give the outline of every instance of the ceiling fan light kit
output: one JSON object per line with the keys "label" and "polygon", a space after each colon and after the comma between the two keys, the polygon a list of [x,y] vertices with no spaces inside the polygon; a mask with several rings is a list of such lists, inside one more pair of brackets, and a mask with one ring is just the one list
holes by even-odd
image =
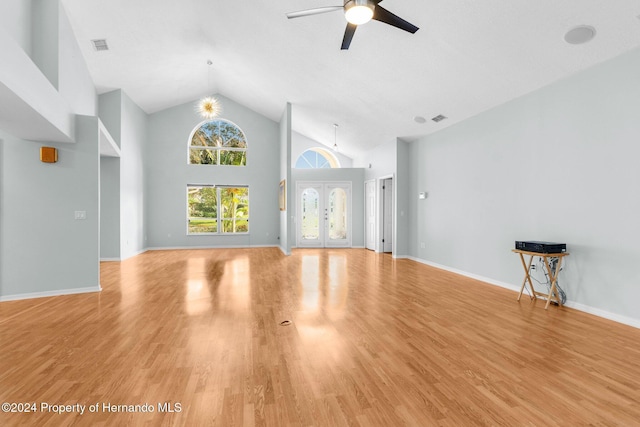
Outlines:
{"label": "ceiling fan light kit", "polygon": [[374,12],[374,5],[368,0],[349,0],[344,3],[345,16],[346,20],[350,23],[356,25],[360,25],[364,24],[368,22],[372,19]]}
{"label": "ceiling fan light kit", "polygon": [[345,0],[343,6],[329,6],[287,13],[286,15],[288,19],[303,17],[327,13],[342,9],[348,22],[344,35],[341,47],[341,50],[348,50],[358,25],[361,25],[372,20],[376,20],[382,22],[413,34],[419,29],[418,27],[392,13],[380,6],[380,3],[384,0]]}

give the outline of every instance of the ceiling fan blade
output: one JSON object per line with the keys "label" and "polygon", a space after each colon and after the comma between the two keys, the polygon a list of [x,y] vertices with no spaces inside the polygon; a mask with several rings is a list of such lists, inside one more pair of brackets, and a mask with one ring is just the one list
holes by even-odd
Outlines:
{"label": "ceiling fan blade", "polygon": [[374,13],[372,19],[388,24],[411,33],[415,33],[419,28],[414,25],[390,12],[382,7],[379,4],[375,6]]}
{"label": "ceiling fan blade", "polygon": [[326,6],[328,7],[323,7],[311,9],[304,10],[295,12],[291,12],[286,14],[287,18],[289,19],[308,16],[314,15],[331,12],[344,9],[344,6]]}
{"label": "ceiling fan blade", "polygon": [[350,45],[356,29],[357,25],[349,23],[348,23],[345,31],[341,48],[341,50],[348,50]]}

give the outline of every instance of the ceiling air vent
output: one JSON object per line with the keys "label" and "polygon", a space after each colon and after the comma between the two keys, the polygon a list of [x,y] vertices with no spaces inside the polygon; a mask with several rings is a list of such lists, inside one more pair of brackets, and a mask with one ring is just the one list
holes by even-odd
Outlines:
{"label": "ceiling air vent", "polygon": [[93,46],[96,51],[105,51],[109,50],[109,48],[107,44],[106,39],[96,39],[91,41],[93,45]]}
{"label": "ceiling air vent", "polygon": [[432,118],[431,120],[437,123],[447,118],[443,115],[440,114]]}

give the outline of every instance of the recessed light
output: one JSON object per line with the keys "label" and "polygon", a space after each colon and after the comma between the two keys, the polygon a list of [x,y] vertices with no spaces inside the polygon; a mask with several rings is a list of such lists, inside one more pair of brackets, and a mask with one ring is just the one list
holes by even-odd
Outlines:
{"label": "recessed light", "polygon": [[421,124],[422,124],[426,123],[426,119],[424,117],[420,116],[415,116],[414,119],[415,122]]}
{"label": "recessed light", "polygon": [[579,44],[583,44],[593,39],[596,33],[596,31],[594,27],[586,25],[580,25],[570,30],[565,34],[564,38],[567,43],[576,45]]}

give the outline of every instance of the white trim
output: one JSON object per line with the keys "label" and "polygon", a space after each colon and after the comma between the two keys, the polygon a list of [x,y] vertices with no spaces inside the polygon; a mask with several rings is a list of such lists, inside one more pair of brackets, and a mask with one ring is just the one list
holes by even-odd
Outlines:
{"label": "white trim", "polygon": [[100,262],[121,262],[139,255],[143,253],[148,251],[149,249],[145,248],[131,253],[124,257],[112,257],[100,258]]}
{"label": "white trim", "polygon": [[12,301],[38,298],[59,296],[76,294],[87,293],[100,292],[102,289],[100,285],[97,286],[81,288],[68,289],[39,292],[20,294],[8,295],[4,296],[0,296],[0,302]]}
{"label": "white trim", "polygon": [[289,252],[287,252],[285,248],[281,246],[277,246],[285,256],[289,256],[292,254]]}
{"label": "white trim", "polygon": [[120,261],[124,261],[130,258],[132,258],[141,254],[149,250],[146,248],[140,250],[132,252],[125,256],[120,258]]}
{"label": "white trim", "polygon": [[254,248],[278,248],[283,249],[278,245],[271,244],[272,245],[242,245],[208,246],[184,246],[162,247],[151,247],[147,248],[148,251],[169,250],[183,250],[206,249],[231,249]]}
{"label": "white trim", "polygon": [[384,192],[383,187],[385,179],[391,179],[393,184],[392,191],[392,227],[392,255],[394,255],[396,251],[396,191],[397,193],[395,173],[391,173],[393,174],[380,176],[376,180],[376,210],[376,234],[375,253],[384,253],[384,245],[382,241],[383,240],[384,226],[383,222],[384,216]]}
{"label": "white trim", "polygon": [[[584,312],[636,328],[640,328],[640,319],[633,318],[613,313],[583,304],[572,301],[567,301],[564,305],[569,308]],[[511,290],[520,293],[520,287],[507,283],[488,278],[446,266],[422,259],[410,256],[403,257],[413,261],[467,277],[490,284]]]}
{"label": "white trim", "polygon": [[567,301],[564,305],[568,307],[610,320],[630,326],[640,328],[640,319],[636,319],[629,317],[609,312],[604,310],[589,306],[579,303],[571,301]]}

